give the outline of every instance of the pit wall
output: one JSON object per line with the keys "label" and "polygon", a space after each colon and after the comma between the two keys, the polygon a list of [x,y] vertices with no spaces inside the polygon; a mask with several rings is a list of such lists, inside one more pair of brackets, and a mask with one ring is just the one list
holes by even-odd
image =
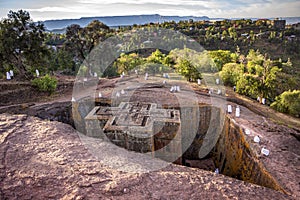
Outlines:
{"label": "pit wall", "polygon": [[[286,193],[282,186],[278,182],[268,171],[259,160],[257,154],[251,149],[250,145],[246,139],[242,128],[237,124],[227,115],[225,115],[224,124],[218,140],[216,144],[208,156],[212,157],[216,166],[222,174],[245,181],[270,188],[281,192]],[[186,149],[181,149],[184,153],[182,157],[184,163],[184,159],[188,159],[195,160],[199,159],[199,153],[208,130],[212,126],[218,125],[218,118],[215,113],[222,115],[220,109],[214,107],[209,105],[200,105],[198,109],[192,108],[181,108],[181,129],[183,134],[182,147],[187,145],[183,143],[189,142],[190,146]],[[95,104],[91,102],[73,103],[73,115],[75,123],[82,125],[82,127],[76,127],[82,130],[85,129],[83,121],[84,118],[89,112]],[[187,136],[194,131],[192,130],[198,126],[198,130],[196,135]],[[214,131],[220,131],[215,128]],[[97,105],[101,105],[99,101]],[[198,121],[199,123],[194,123]]]}
{"label": "pit wall", "polygon": [[215,147],[213,151],[213,157],[215,164],[219,169],[222,174],[235,178],[266,187],[279,191],[286,193],[283,188],[267,170],[264,166],[259,160],[255,152],[251,149],[250,144],[246,141],[244,132],[242,128],[234,122],[234,120],[226,116],[223,130]]}
{"label": "pit wall", "polygon": [[[185,152],[184,150],[183,158],[185,159],[194,160],[198,160],[199,158],[199,152],[202,146],[203,142],[204,139],[209,128],[211,121],[212,112],[216,111],[212,108],[214,107],[205,105],[201,105],[197,108],[200,110],[196,111],[196,109],[188,108],[182,108],[182,110],[187,110],[189,111],[185,112],[189,114],[185,116],[183,112],[181,112],[182,119],[181,120],[189,119],[190,117],[189,118],[190,113],[195,113],[199,116],[195,119],[195,122],[200,122],[196,124],[195,123],[194,127],[197,126],[196,136],[193,135],[193,137],[191,141],[189,140],[191,144]],[[187,126],[183,127],[182,132],[183,134],[184,132],[184,142],[188,139],[186,135],[188,133],[189,133],[193,132],[189,130],[191,126],[192,125],[187,123]]]}

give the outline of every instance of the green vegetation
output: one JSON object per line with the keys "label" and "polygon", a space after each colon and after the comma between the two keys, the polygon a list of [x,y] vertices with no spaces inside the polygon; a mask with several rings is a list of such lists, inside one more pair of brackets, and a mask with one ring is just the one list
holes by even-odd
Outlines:
{"label": "green vegetation", "polygon": [[44,42],[46,33],[45,32],[44,25],[40,23],[35,23],[31,20],[28,12],[21,10],[17,12],[10,11],[8,14],[8,18],[3,19],[0,24],[0,72],[4,74],[8,70],[12,69],[16,72],[14,73],[21,78],[33,78],[33,74],[31,72],[38,68],[41,73],[44,69],[39,66],[48,66],[50,58],[49,60],[50,51],[46,47]]}
{"label": "green vegetation", "polygon": [[298,90],[290,91],[290,90],[283,93],[277,97],[276,98],[275,102],[272,103],[271,106],[274,109],[280,112],[287,113],[292,115],[296,117],[300,117],[300,90]]}
{"label": "green vegetation", "polygon": [[[300,45],[299,41],[300,31],[291,26],[284,29],[278,29],[268,20],[259,20],[253,21],[249,19],[233,20],[227,20],[212,22],[187,20],[189,21],[154,23],[122,27],[111,29],[100,21],[94,20],[85,27],[74,24],[68,26],[64,34],[57,34],[46,32],[43,24],[32,21],[28,12],[21,10],[16,12],[10,11],[7,18],[1,19],[0,24],[0,77],[5,77],[6,71],[13,70],[17,80],[33,79],[36,68],[43,74],[62,73],[71,75],[92,76],[94,72],[103,77],[114,77],[124,72],[130,74],[135,69],[153,74],[176,71],[190,81],[194,81],[201,77],[201,73],[219,73],[225,85],[236,87],[238,93],[254,98],[267,98],[270,103],[274,102],[273,107],[280,111],[295,115],[293,110],[297,110],[295,106],[283,109],[280,102],[289,96],[285,91],[298,89],[300,85]],[[178,35],[171,38],[163,37],[164,45],[170,50],[152,49],[151,45],[161,35],[160,28],[167,28],[187,35],[190,39]],[[36,79],[32,82],[42,91],[53,91],[54,82],[50,81],[51,77],[45,75],[45,79]],[[117,36],[120,41],[115,47],[95,48],[102,42],[111,36]],[[200,44],[206,49],[201,52],[185,48],[185,44],[193,42]],[[104,60],[94,59],[90,53],[95,50],[104,55]],[[92,61],[80,67],[85,59]],[[143,29],[142,34],[136,34],[139,29]],[[104,66],[110,66],[104,70]]]}
{"label": "green vegetation", "polygon": [[182,59],[180,59],[177,67],[176,68],[178,72],[182,75],[189,81],[196,81],[198,79],[202,78],[201,75],[200,71],[193,65],[191,61],[186,58]]}
{"label": "green vegetation", "polygon": [[131,70],[132,70],[136,68],[143,63],[143,59],[138,56],[138,54],[134,53],[132,53],[128,55],[124,53],[123,52],[117,60],[116,60],[114,64],[116,68],[118,73],[121,74],[123,72],[129,74]]}
{"label": "green vegetation", "polygon": [[210,51],[209,53],[214,62],[215,63],[218,70],[219,71],[221,71],[223,66],[228,63],[232,61],[231,54],[231,52],[230,51],[222,50],[217,50],[215,51]]}
{"label": "green vegetation", "polygon": [[219,73],[225,85],[234,86],[236,85],[238,81],[244,73],[244,67],[242,64],[234,63],[227,63],[222,67],[222,71]]}
{"label": "green vegetation", "polygon": [[57,86],[57,82],[56,78],[52,77],[47,74],[47,75],[44,76],[40,78],[36,78],[31,81],[33,86],[37,88],[38,90],[43,92],[47,92],[51,94],[52,93],[56,90]]}
{"label": "green vegetation", "polygon": [[277,66],[274,66],[273,61],[262,55],[257,51],[250,50],[247,56],[247,63],[245,72],[242,76],[237,82],[237,90],[239,93],[247,95],[253,97],[259,96],[260,99],[265,98],[274,98],[276,94],[275,94],[277,74],[280,70]]}

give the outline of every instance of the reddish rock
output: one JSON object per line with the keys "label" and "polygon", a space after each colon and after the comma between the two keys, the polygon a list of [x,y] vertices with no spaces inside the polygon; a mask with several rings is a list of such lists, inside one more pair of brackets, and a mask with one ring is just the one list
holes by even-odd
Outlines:
{"label": "reddish rock", "polygon": [[[0,159],[1,163],[0,172],[0,199],[7,199],[126,199],[292,199],[291,197],[276,191],[203,170],[177,166],[172,164],[162,170],[146,173],[127,173],[114,170],[107,167],[96,159],[93,156],[82,143],[76,132],[71,126],[58,122],[45,121],[32,117],[28,117],[24,115],[18,115],[0,114]],[[119,156],[126,156],[127,151],[124,150],[124,154]]]}

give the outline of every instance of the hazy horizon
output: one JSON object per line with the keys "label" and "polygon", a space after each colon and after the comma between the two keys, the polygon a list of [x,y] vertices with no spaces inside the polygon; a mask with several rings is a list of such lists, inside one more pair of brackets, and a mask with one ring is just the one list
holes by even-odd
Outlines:
{"label": "hazy horizon", "polygon": [[40,21],[62,19],[78,19],[84,17],[96,17],[117,16],[140,15],[150,15],[157,14],[165,16],[193,16],[197,17],[206,16],[212,18],[261,18],[300,17],[299,11],[300,9],[300,1],[296,0],[289,0],[285,1],[275,0],[250,0],[246,2],[239,0],[228,1],[224,0],[165,0],[162,2],[159,0],[104,0],[100,1],[94,0],[77,0],[73,1],[69,0],[53,0],[50,2],[46,0],[37,1],[31,0],[17,1],[19,0],[12,0],[8,1],[0,1],[0,17],[2,18],[6,17],[10,9],[15,11],[22,9],[28,11],[34,21]]}

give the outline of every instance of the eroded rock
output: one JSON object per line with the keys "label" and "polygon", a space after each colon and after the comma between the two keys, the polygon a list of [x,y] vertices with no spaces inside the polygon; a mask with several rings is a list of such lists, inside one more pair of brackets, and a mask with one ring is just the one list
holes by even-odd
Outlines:
{"label": "eroded rock", "polygon": [[[172,164],[162,170],[141,174],[120,172],[107,167],[97,159],[96,160],[82,143],[76,132],[71,126],[57,122],[52,122],[22,115],[18,115],[0,114],[0,158],[1,162],[0,175],[1,179],[0,184],[0,191],[1,199],[47,199],[51,198],[58,199],[90,199],[94,198],[113,199],[206,199],[226,199],[230,198],[251,199],[289,199],[289,196],[273,190],[237,180],[210,172],[198,169],[194,169],[178,166]],[[126,156],[129,152],[124,150],[121,156]]]}

